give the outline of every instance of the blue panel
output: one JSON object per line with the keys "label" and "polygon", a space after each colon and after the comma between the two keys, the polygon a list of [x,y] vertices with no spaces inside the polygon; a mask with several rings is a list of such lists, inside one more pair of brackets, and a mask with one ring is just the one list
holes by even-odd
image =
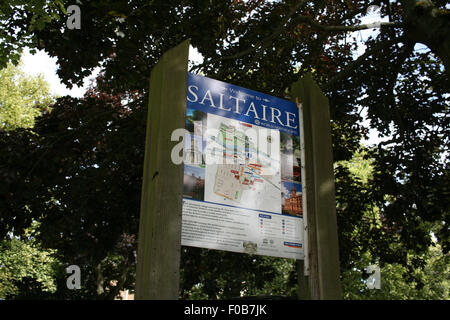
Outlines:
{"label": "blue panel", "polygon": [[299,136],[299,132],[298,109],[295,103],[290,101],[216,80],[190,73],[188,73],[188,77],[187,108],[196,109],[208,113],[213,113],[217,115],[238,120],[243,122],[260,126]]}

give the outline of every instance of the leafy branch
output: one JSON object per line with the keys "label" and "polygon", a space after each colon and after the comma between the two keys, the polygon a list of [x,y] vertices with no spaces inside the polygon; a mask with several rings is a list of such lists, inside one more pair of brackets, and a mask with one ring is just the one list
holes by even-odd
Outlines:
{"label": "leafy branch", "polygon": [[[306,1],[301,1],[291,9],[289,13],[281,22],[277,28],[268,36],[261,40],[258,44],[229,56],[223,56],[215,59],[211,59],[201,64],[192,67],[189,71],[200,70],[207,66],[223,61],[237,59],[248,55],[257,50],[261,50],[271,45],[273,40],[281,35],[284,29],[284,26],[288,23],[290,19],[294,19],[302,24],[309,25],[312,29],[329,33],[336,32],[350,32],[368,29],[381,28],[385,27],[392,28],[397,28],[404,27],[403,22],[378,22],[356,25],[324,25],[317,22],[309,16],[301,15],[294,15],[298,10],[306,4]],[[361,59],[356,62],[360,62],[366,58]],[[387,45],[391,45],[390,41]],[[357,13],[361,13],[359,10]]]}
{"label": "leafy branch", "polygon": [[395,44],[401,41],[399,38],[392,38],[394,39],[387,40],[380,42],[376,45],[368,49],[360,56],[355,60],[349,63],[343,70],[338,73],[325,84],[324,88],[329,88],[339,81],[347,77],[370,56]]}

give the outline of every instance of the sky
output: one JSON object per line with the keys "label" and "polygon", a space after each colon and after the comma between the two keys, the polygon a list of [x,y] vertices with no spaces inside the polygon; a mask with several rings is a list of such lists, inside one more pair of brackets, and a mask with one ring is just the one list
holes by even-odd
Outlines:
{"label": "sky", "polygon": [[292,187],[295,186],[296,190],[298,193],[302,192],[302,188],[301,184],[296,183],[287,181],[282,181],[282,186],[281,190],[283,195],[284,193],[284,198],[288,198],[292,196],[291,195]]}
{"label": "sky", "polygon": [[[101,68],[95,68],[91,76],[84,79],[84,85],[81,87],[75,86],[71,89],[69,89],[63,84],[61,82],[56,73],[58,67],[57,62],[57,58],[50,57],[44,50],[40,50],[34,55],[30,54],[29,50],[25,49],[22,58],[22,70],[29,75],[35,75],[42,74],[50,86],[51,93],[55,95],[62,96],[69,95],[73,97],[81,98],[89,87],[91,80],[95,80]],[[203,59],[198,50],[190,46],[189,57],[191,62],[196,64],[201,63]]]}
{"label": "sky", "polygon": [[69,89],[63,84],[61,82],[56,73],[58,67],[56,62],[57,58],[51,58],[44,50],[40,50],[34,55],[30,54],[29,50],[25,49],[22,58],[22,70],[29,75],[35,75],[42,74],[50,86],[50,90],[53,95],[63,96],[68,95],[75,97],[82,97],[87,89],[91,79],[95,78],[99,71],[99,69],[94,70],[94,74],[84,80],[84,86],[82,87],[75,86],[71,89]]}
{"label": "sky", "polygon": [[185,165],[184,167],[184,173],[188,175],[194,174],[196,177],[200,178],[205,179],[205,169],[200,167]]}
{"label": "sky", "polygon": [[[22,57],[22,70],[26,73],[32,75],[42,74],[47,82],[50,84],[50,90],[53,95],[62,96],[69,95],[73,97],[82,97],[90,85],[91,81],[95,79],[101,68],[96,68],[91,76],[85,78],[84,83],[82,87],[75,86],[69,90],[65,85],[61,83],[56,73],[58,67],[56,58],[51,58],[42,49],[32,56],[27,48]],[[355,37],[362,42],[366,40],[370,36],[376,36],[379,30],[373,29],[368,29],[355,32],[349,34],[348,39]],[[366,15],[361,19],[363,24],[380,21],[387,21],[387,18],[381,20],[376,8],[371,8]],[[203,58],[197,50],[191,46],[189,53],[189,57],[190,63],[198,64],[202,62]],[[365,144],[376,144],[384,139],[379,138],[376,130],[371,129],[369,133],[369,139],[362,142]],[[361,45],[359,49],[355,54],[355,59],[364,52],[365,46]],[[368,119],[362,123],[368,128]],[[363,109],[362,113],[363,117],[366,113]]]}

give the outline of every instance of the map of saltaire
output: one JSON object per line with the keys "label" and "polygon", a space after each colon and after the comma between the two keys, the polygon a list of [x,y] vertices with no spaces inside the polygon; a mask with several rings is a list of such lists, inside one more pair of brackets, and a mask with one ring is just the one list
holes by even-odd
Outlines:
{"label": "map of saltaire", "polygon": [[206,179],[207,183],[205,187],[205,201],[225,204],[277,213],[281,213],[280,137],[279,131],[265,128],[208,113],[207,124],[208,128],[206,136]]}

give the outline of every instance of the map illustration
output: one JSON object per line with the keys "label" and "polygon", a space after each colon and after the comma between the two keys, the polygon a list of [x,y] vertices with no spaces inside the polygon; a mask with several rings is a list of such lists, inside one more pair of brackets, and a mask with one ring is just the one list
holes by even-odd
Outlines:
{"label": "map illustration", "polygon": [[206,136],[206,181],[215,182],[205,185],[205,201],[219,203],[272,212],[281,213],[281,185],[280,162],[280,138],[279,131],[260,127],[246,123],[208,113],[208,128]]}

